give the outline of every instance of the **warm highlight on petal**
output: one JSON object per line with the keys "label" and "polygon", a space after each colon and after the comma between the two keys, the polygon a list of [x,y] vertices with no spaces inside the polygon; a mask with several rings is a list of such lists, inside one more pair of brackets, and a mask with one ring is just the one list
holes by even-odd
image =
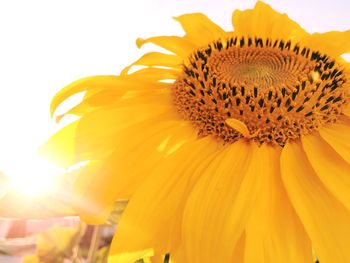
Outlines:
{"label": "warm highlight on petal", "polygon": [[166,54],[158,52],[149,52],[151,53],[147,53],[144,55],[139,59],[127,67],[122,70],[121,75],[127,74],[131,67],[136,65],[147,66],[151,67],[152,66],[163,67],[176,68],[180,68],[180,67],[182,63],[182,59],[176,55]]}
{"label": "warm highlight on petal", "polygon": [[[171,154],[163,160],[161,165],[156,168],[142,185],[136,191],[128,205],[118,227],[115,238],[112,244],[110,253],[115,254],[125,251],[133,251],[143,249],[150,247],[154,248],[157,254],[162,254],[174,249],[178,246],[181,239],[180,232],[173,227],[181,222],[183,208],[186,202],[186,197],[204,168],[199,169],[202,163],[206,163],[217,154],[218,146],[208,138],[188,143],[175,152]],[[130,236],[134,236],[137,235],[138,239],[130,240]]]}
{"label": "warm highlight on petal", "polygon": [[[82,199],[81,206],[76,208],[86,219],[89,218],[89,222],[93,222],[94,214],[99,214],[111,207],[116,200],[121,199],[128,199],[149,175],[152,169],[167,155],[167,151],[171,151],[174,147],[178,147],[187,140],[191,140],[191,134],[186,126],[180,125],[176,122],[168,122],[155,125],[154,129],[145,132],[131,143],[127,139],[130,135],[130,130],[125,131],[125,133],[117,135],[120,141],[117,145],[118,150],[114,151],[107,159],[103,159],[92,166],[85,167],[75,183],[75,190],[78,195]],[[156,150],[165,140],[169,140],[166,148],[162,150]],[[94,204],[92,207],[83,205],[90,202]],[[104,180],[99,179],[102,173]],[[129,158],[129,156],[137,156],[137,158]]]}
{"label": "warm highlight on petal", "polygon": [[185,38],[192,43],[196,44],[198,46],[202,46],[206,44],[214,39],[218,39],[227,35],[227,34],[221,27],[217,25],[213,22],[206,16],[200,13],[195,13],[189,14],[179,16],[174,18],[179,21],[186,34]]}
{"label": "warm highlight on petal", "polygon": [[315,49],[320,50],[332,56],[337,57],[343,55],[341,54],[350,53],[350,30],[340,32],[342,31],[335,31],[323,33],[315,33],[311,35],[304,40],[306,45],[310,47]]}
{"label": "warm highlight on petal", "polygon": [[57,133],[50,138],[39,150],[39,154],[46,157],[46,158],[62,167],[66,168],[72,165],[77,162],[78,162],[76,154],[76,150],[75,146],[76,146],[75,136],[76,130],[79,124],[78,122],[74,122],[63,128]]}
{"label": "warm highlight on petal", "polygon": [[152,43],[172,52],[178,55],[183,58],[187,58],[187,57],[196,47],[194,44],[187,40],[183,38],[175,36],[160,36],[158,37],[153,37],[146,39],[140,39],[142,38],[137,39],[137,45],[139,48],[145,44],[148,43]]}
{"label": "warm highlight on petal", "polygon": [[146,258],[146,259],[153,256],[154,255],[154,251],[152,249],[148,249],[146,250],[138,251],[131,253],[123,253],[116,255],[112,255],[108,257],[108,263],[135,263],[138,259],[142,258]]}
{"label": "warm highlight on petal", "polygon": [[210,164],[203,174],[190,196],[186,206],[183,225],[183,236],[185,244],[187,258],[187,262],[230,262],[235,249],[235,245],[242,235],[246,221],[251,212],[252,206],[257,197],[256,193],[260,183],[255,176],[255,173],[262,168],[259,159],[258,148],[254,145],[250,145],[243,142],[238,142],[231,145],[225,150],[219,154],[215,160]]}
{"label": "warm highlight on petal", "polygon": [[319,131],[322,137],[328,144],[332,146],[335,151],[345,160],[350,164],[350,144],[349,146],[350,138],[350,126],[344,124],[338,123],[340,124],[333,124],[329,127],[324,128]]}
{"label": "warm highlight on petal", "polygon": [[232,22],[234,29],[234,34],[241,36],[258,36],[263,38],[280,39],[289,39],[299,41],[307,34],[304,29],[300,27],[297,23],[292,20],[285,14],[281,14],[272,9],[270,6],[258,0],[254,8],[255,9],[242,11],[237,10],[233,12]]}
{"label": "warm highlight on petal", "polygon": [[288,262],[292,263],[297,262],[312,262],[312,254],[311,243],[306,233],[288,198],[281,180],[280,169],[280,150],[269,146],[263,145],[260,150],[264,165],[257,175],[262,177],[262,185],[258,193],[259,198],[255,202],[252,213],[246,227],[246,237],[245,262],[266,262],[273,263]]}
{"label": "warm highlight on petal", "polygon": [[117,86],[123,86],[123,82],[124,80],[115,76],[93,76],[78,80],[70,84],[64,88],[59,92],[58,92],[52,100],[51,105],[51,112],[52,116],[58,106],[65,100],[71,96],[75,94],[80,92],[98,88],[101,89],[106,89],[113,88]]}
{"label": "warm highlight on petal", "polygon": [[305,152],[311,165],[316,173],[320,179],[324,184],[340,202],[350,210],[350,164],[341,158],[320,136],[315,134],[316,135],[304,136],[302,139],[302,144]]}
{"label": "warm highlight on petal", "polygon": [[288,143],[282,151],[281,160],[281,168],[283,181],[290,199],[310,238],[315,249],[320,262],[328,263],[337,262],[350,262],[350,255],[348,252],[348,247],[350,243],[350,230],[349,226],[350,218],[350,212],[326,189],[318,178],[308,161],[300,143]]}

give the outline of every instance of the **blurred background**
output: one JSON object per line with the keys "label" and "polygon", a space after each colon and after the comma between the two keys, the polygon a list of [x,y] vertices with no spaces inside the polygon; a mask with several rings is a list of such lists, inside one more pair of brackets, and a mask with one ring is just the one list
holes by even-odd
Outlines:
{"label": "blurred background", "polygon": [[[147,46],[139,51],[135,44],[136,38],[160,35],[182,35],[182,29],[171,17],[192,12],[202,12],[226,30],[231,30],[231,14],[234,9],[252,8],[256,0],[189,0],[185,1],[167,0],[133,0],[127,1],[105,0],[34,0],[28,1],[13,0],[0,2],[0,120],[1,124],[0,139],[0,196],[10,190],[16,193],[11,202],[12,206],[2,206],[1,210],[10,211],[8,217],[0,219],[0,238],[5,246],[1,251],[5,254],[21,254],[17,257],[0,256],[0,262],[18,262],[21,255],[34,252],[35,248],[31,239],[22,239],[21,242],[28,242],[29,250],[23,249],[21,253],[6,246],[10,238],[14,242],[20,238],[27,237],[56,225],[73,227],[81,224],[77,217],[59,218],[40,221],[15,221],[9,218],[20,216],[20,212],[44,209],[43,204],[50,202],[47,196],[58,191],[56,179],[64,170],[39,158],[36,153],[39,146],[52,134],[69,120],[64,121],[59,126],[49,115],[50,98],[61,88],[72,81],[90,75],[102,75],[118,74],[122,68],[153,47]],[[321,32],[335,30],[346,30],[350,28],[350,21],[349,17],[350,1],[339,0],[327,1],[283,0],[265,0],[277,11],[286,13],[310,32]],[[79,95],[71,99],[64,107],[69,107],[69,103],[73,104],[79,99]]]}

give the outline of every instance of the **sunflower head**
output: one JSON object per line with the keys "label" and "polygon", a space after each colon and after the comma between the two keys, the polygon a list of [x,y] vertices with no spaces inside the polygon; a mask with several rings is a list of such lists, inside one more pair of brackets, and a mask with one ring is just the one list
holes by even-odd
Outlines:
{"label": "sunflower head", "polygon": [[[171,52],[166,53],[154,52],[147,53],[126,68],[117,76],[98,76],[86,78],[70,84],[54,97],[52,111],[63,101],[74,93],[87,91],[83,101],[65,114],[80,115],[80,119],[66,127],[50,139],[43,150],[68,167],[84,161],[88,164],[78,169],[74,183],[76,211],[89,223],[102,223],[116,200],[128,200],[110,250],[111,256],[110,262],[132,262],[140,258],[155,255],[155,260],[160,260],[170,252],[170,260],[183,263],[244,262],[312,262],[313,247],[321,262],[349,262],[350,223],[350,65],[340,55],[350,52],[350,31],[310,34],[286,16],[259,1],[252,10],[234,11],[232,21],[234,31],[226,32],[203,14],[187,14],[176,18],[186,32],[184,36],[160,36],[137,40],[138,47],[150,42]],[[144,67],[129,73],[134,65]]]}

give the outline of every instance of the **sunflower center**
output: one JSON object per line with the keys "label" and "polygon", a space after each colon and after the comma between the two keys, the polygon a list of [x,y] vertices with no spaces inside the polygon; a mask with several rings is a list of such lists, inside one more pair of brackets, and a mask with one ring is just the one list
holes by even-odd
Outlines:
{"label": "sunflower center", "polygon": [[303,134],[309,134],[321,126],[337,121],[344,106],[349,101],[349,95],[346,90],[346,80],[341,67],[335,60],[324,54],[280,40],[276,41],[246,38],[231,38],[226,41],[217,41],[204,48],[199,49],[189,57],[189,62],[184,67],[182,76],[175,82],[173,92],[174,103],[184,118],[190,120],[198,131],[200,136],[210,135],[230,143],[234,142],[243,137],[253,140],[259,143],[269,143],[283,145],[289,140],[298,138]]}

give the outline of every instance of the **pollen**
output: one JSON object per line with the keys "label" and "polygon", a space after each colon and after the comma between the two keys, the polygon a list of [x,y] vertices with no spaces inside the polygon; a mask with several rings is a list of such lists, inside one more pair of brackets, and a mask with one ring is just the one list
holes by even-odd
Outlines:
{"label": "pollen", "polygon": [[306,47],[302,47],[289,41],[254,38],[241,38],[233,37],[226,40],[219,40],[199,49],[191,55],[183,67],[182,75],[175,81],[173,88],[173,101],[179,112],[184,118],[190,121],[197,130],[200,137],[209,135],[228,143],[232,143],[241,138],[255,141],[259,144],[265,143],[276,144],[283,146],[290,140],[298,139],[302,135],[310,134],[325,125],[336,122],[342,114],[342,110],[348,102],[350,97],[346,87],[346,78],[341,65],[331,57]]}

